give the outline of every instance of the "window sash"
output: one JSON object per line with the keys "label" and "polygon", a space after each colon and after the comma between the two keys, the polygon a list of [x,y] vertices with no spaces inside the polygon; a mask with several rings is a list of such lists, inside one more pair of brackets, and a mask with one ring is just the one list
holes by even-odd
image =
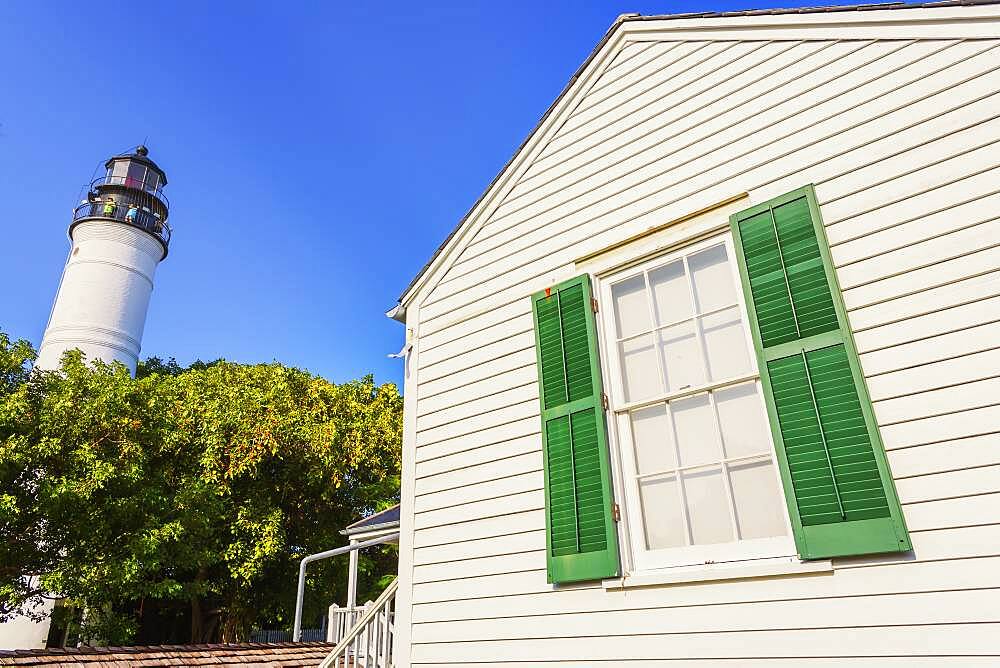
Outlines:
{"label": "window sash", "polygon": [[[600,288],[603,315],[601,325],[608,345],[602,359],[605,368],[613,426],[609,435],[621,472],[623,516],[630,538],[629,542],[635,568],[641,570],[725,561],[794,556],[795,551],[790,522],[781,496],[782,489],[774,447],[769,433],[758,369],[731,236],[726,233],[690,244],[627,269],[601,278]],[[772,538],[740,539],[720,544],[699,544],[657,549],[646,548],[646,533],[639,482],[656,477],[680,476],[683,472],[698,469],[722,471],[730,512],[734,512],[727,466],[762,460],[766,456],[771,466],[786,535]],[[761,406],[761,420],[765,426],[766,450],[758,455],[735,457],[690,467],[678,466],[671,470],[657,474],[639,472],[631,423],[632,413],[643,408],[672,402],[701,394],[708,394],[716,416],[713,392],[753,381]],[[697,386],[663,391],[654,396],[626,402],[620,342],[647,336],[663,329],[699,319],[734,307],[738,308],[744,341],[749,358],[747,372],[735,376],[708,381]],[[649,308],[649,330],[619,337],[611,286],[670,263],[678,258],[684,258],[686,270],[688,256],[721,245],[725,248],[729,273],[735,293],[735,303],[701,312],[694,312],[696,301],[691,294],[692,315],[662,324],[657,323],[652,293],[643,293]],[[664,374],[664,362],[661,352],[656,352],[661,378]],[[698,335],[698,343],[708,372],[703,341]],[[689,291],[693,291],[689,273],[684,277]],[[731,517],[735,538],[738,530],[735,518]],[[716,436],[721,440],[717,417]]]}

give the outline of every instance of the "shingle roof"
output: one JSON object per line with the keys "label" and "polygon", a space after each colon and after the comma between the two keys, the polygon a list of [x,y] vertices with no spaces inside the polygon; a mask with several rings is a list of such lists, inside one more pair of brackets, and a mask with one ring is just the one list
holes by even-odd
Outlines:
{"label": "shingle roof", "polygon": [[543,124],[563,97],[612,35],[619,24],[626,21],[637,21],[745,17],[755,16],[847,12],[941,8],[1000,4],[1000,0],[938,0],[938,1],[914,3],[898,2],[810,7],[759,9],[719,12],[684,13],[656,15],[624,14],[618,17],[601,40],[573,75],[570,80],[512,156],[443,241],[427,262],[414,277],[398,299],[399,303],[415,285],[462,227],[479,204],[513,162],[524,147]]}
{"label": "shingle roof", "polygon": [[255,643],[164,646],[53,648],[41,650],[0,651],[0,666],[24,666],[72,668],[125,668],[155,666],[211,666],[218,668],[237,666],[244,668],[311,668],[319,664],[336,645],[312,641],[296,643]]}
{"label": "shingle roof", "polygon": [[644,16],[638,15],[627,15],[627,20],[667,20],[691,18],[722,18],[750,16],[826,13],[852,11],[880,11],[884,10],[932,8],[1000,4],[1000,0],[940,0],[936,1],[918,3],[894,2],[842,5],[796,7],[788,8],[753,9],[722,12],[702,12]]}
{"label": "shingle roof", "polygon": [[396,505],[374,514],[368,516],[350,525],[341,532],[348,535],[378,528],[387,528],[395,526],[399,526],[400,516],[400,508],[398,503]]}

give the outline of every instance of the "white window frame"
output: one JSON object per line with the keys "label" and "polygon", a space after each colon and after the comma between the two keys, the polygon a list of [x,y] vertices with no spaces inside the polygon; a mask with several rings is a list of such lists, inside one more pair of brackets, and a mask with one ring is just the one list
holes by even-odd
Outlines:
{"label": "white window frame", "polygon": [[[601,362],[609,398],[609,443],[612,449],[613,465],[619,468],[613,479],[621,482],[622,492],[618,497],[629,540],[623,542],[623,548],[629,546],[633,570],[638,572],[715,563],[734,562],[797,556],[794,540],[767,415],[748,317],[731,234],[727,232],[682,245],[622,269],[613,269],[596,277],[597,289],[602,307],[598,315],[603,352]],[[772,465],[786,531],[785,536],[743,540],[720,544],[693,545],[655,550],[647,549],[630,419],[630,410],[704,393],[712,400],[712,390],[749,382],[756,383],[762,417],[768,427],[765,432],[772,459]],[[621,362],[611,290],[613,285],[675,260],[721,244],[725,246],[743,326],[750,367],[748,372],[739,376],[673,392],[666,392],[638,401],[626,402],[622,383]],[[652,323],[654,330],[662,328]]]}

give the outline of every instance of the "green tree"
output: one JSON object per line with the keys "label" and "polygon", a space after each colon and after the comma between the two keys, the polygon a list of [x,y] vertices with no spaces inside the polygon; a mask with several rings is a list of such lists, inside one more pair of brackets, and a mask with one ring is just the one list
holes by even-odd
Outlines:
{"label": "green tree", "polygon": [[45,594],[37,576],[51,569],[56,561],[45,537],[46,529],[52,529],[40,511],[39,500],[45,493],[39,489],[39,473],[32,458],[25,454],[29,443],[36,443],[39,451],[46,445],[37,442],[37,408],[30,403],[29,384],[31,365],[36,356],[29,343],[23,340],[12,342],[6,334],[0,331],[0,484],[0,613],[0,621],[8,619],[15,610],[36,619],[40,617],[39,607]]}
{"label": "green tree", "polygon": [[[221,361],[181,368],[173,361],[149,360],[133,380],[123,366],[84,362],[78,353],[67,353],[61,373],[28,373],[31,354],[3,338],[4,395],[0,397],[1,543],[13,540],[0,594],[0,612],[29,609],[43,596],[59,594],[86,610],[84,634],[111,642],[127,642],[152,624],[149,615],[188,621],[190,642],[245,640],[254,625],[287,626],[293,607],[297,561],[304,555],[345,543],[338,530],[360,516],[398,500],[402,401],[394,384],[376,385],[371,377],[338,385],[281,364],[244,365]],[[343,594],[346,560],[335,560],[313,570],[307,612],[313,615]],[[364,567],[372,584],[395,567],[390,553],[365,556]]]}

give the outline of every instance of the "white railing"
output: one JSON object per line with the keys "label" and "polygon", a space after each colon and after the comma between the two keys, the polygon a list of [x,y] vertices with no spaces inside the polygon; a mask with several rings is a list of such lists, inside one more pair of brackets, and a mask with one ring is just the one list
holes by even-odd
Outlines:
{"label": "white railing", "polygon": [[371,600],[362,605],[353,608],[342,607],[335,603],[329,607],[328,616],[328,623],[326,631],[326,642],[337,644],[354,628],[373,603]]}
{"label": "white railing", "polygon": [[393,648],[395,600],[398,583],[397,577],[375,601],[366,603],[363,607],[352,609],[340,608],[335,604],[331,606],[327,640],[338,644],[320,665],[320,668],[390,668],[394,667]]}

